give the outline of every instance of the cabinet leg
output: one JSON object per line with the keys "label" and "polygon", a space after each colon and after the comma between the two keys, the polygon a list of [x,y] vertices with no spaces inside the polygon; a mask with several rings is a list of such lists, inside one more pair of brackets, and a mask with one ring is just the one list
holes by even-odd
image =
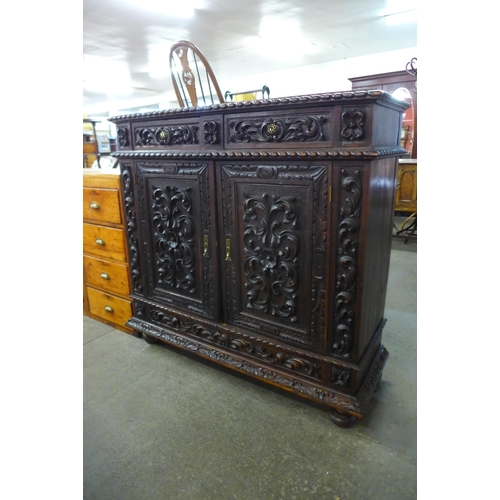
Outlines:
{"label": "cabinet leg", "polygon": [[336,425],[340,427],[345,428],[350,426],[356,421],[356,417],[338,411],[333,408],[330,412],[330,420]]}

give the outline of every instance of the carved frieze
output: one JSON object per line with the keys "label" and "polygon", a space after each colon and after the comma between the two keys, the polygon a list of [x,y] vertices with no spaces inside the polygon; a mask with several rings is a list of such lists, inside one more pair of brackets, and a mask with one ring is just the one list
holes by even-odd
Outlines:
{"label": "carved frieze", "polygon": [[274,352],[254,341],[249,339],[244,339],[231,332],[226,332],[222,333],[218,330],[209,328],[199,323],[191,321],[185,321],[172,314],[166,312],[155,308],[151,308],[151,318],[154,322],[209,341],[213,343],[230,349],[248,354],[268,363],[284,367],[293,371],[304,374],[317,379],[321,379],[321,364],[298,356],[279,351]]}
{"label": "carved frieze", "polygon": [[325,140],[323,129],[323,125],[328,120],[323,116],[303,116],[287,118],[270,118],[258,119],[254,118],[250,119],[229,122],[229,133],[228,142],[233,143],[270,142],[287,142],[291,141],[304,142],[312,142]]}

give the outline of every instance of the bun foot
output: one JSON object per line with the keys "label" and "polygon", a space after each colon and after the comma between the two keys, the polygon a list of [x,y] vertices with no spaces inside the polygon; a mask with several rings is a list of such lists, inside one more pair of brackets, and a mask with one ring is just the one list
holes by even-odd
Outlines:
{"label": "bun foot", "polygon": [[150,335],[143,333],[142,334],[142,338],[149,344],[154,344],[158,343],[158,339]]}
{"label": "bun foot", "polygon": [[340,427],[345,428],[350,426],[356,421],[356,417],[348,414],[342,413],[334,409],[332,409],[330,413],[330,420],[336,425]]}

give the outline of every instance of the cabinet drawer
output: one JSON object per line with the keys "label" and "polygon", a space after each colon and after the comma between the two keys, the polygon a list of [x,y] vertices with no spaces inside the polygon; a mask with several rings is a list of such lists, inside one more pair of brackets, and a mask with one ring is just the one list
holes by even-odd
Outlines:
{"label": "cabinet drawer", "polygon": [[119,224],[122,222],[119,201],[119,191],[115,189],[87,188],[83,188],[83,215],[84,219],[88,219],[99,222],[107,222]]}
{"label": "cabinet drawer", "polygon": [[130,292],[128,277],[128,269],[126,265],[87,256],[84,256],[84,270],[86,283],[108,292],[124,295],[128,295]]}
{"label": "cabinet drawer", "polygon": [[132,312],[131,301],[125,300],[87,286],[87,291],[90,313],[96,316],[120,325],[124,325],[132,316]]}
{"label": "cabinet drawer", "polygon": [[123,230],[119,229],[84,223],[83,226],[83,238],[84,252],[93,254],[121,261],[126,261],[126,255],[125,251]]}

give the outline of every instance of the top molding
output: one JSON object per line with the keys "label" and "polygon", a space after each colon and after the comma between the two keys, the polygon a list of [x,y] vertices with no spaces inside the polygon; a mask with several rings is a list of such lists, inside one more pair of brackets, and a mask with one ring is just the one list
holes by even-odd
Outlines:
{"label": "top molding", "polygon": [[180,115],[211,111],[235,110],[241,108],[256,108],[263,109],[276,106],[293,104],[296,105],[313,104],[317,102],[326,102],[330,101],[335,102],[345,100],[372,100],[377,101],[381,104],[403,111],[409,107],[409,104],[394,97],[389,93],[379,90],[360,90],[358,91],[352,91],[336,92],[284,97],[273,98],[257,100],[228,102],[206,106],[200,106],[184,108],[177,108],[141,113],[118,115],[108,119],[110,122],[117,122],[132,119],[155,118],[170,115]]}

